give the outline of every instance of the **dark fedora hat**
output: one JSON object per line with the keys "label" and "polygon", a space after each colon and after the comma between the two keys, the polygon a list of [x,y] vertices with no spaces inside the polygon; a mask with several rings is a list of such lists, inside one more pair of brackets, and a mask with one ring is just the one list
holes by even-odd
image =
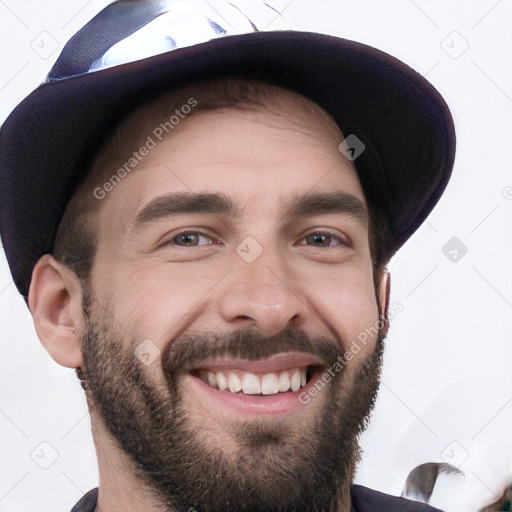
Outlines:
{"label": "dark fedora hat", "polygon": [[438,91],[425,79],[407,65],[386,53],[361,43],[327,35],[289,30],[261,30],[257,20],[261,9],[276,14],[266,1],[248,0],[238,5],[224,1],[224,10],[214,10],[209,2],[178,0],[120,0],[106,7],[69,40],[43,83],[18,105],[3,124],[0,133],[0,231],[7,259],[17,288],[27,301],[33,267],[43,254],[52,252],[56,232],[66,205],[108,133],[138,103],[163,91],[191,81],[215,76],[241,76],[263,80],[298,92],[322,106],[334,119],[347,139],[344,147],[347,158],[353,157],[366,198],[388,217],[392,234],[384,250],[385,257],[391,257],[422,223],[438,201],[449,180],[455,156],[455,132],[449,109]]}

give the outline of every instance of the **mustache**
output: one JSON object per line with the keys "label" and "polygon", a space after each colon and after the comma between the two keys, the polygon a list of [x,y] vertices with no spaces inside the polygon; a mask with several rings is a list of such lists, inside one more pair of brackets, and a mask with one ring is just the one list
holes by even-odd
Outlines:
{"label": "mustache", "polygon": [[322,361],[325,366],[332,365],[342,353],[341,343],[325,337],[310,337],[302,329],[288,327],[270,337],[265,336],[261,331],[253,329],[240,329],[226,333],[190,333],[177,337],[162,355],[162,364],[165,373],[173,375],[186,372],[193,367],[204,366],[213,361],[224,358],[231,359],[251,360],[267,358],[286,352],[300,352],[314,357]]}

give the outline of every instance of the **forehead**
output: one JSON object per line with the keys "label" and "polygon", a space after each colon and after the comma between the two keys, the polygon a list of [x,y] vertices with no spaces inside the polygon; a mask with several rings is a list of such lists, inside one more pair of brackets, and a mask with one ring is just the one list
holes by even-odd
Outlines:
{"label": "forehead", "polygon": [[169,192],[219,192],[233,196],[246,215],[276,216],[282,213],[283,205],[293,197],[313,192],[343,191],[356,197],[365,205],[365,200],[354,165],[342,155],[338,148],[342,135],[336,136],[334,129],[317,116],[296,108],[292,103],[284,101],[279,104],[247,110],[227,109],[199,113],[182,119],[173,131],[160,141],[148,134],[152,141],[144,137],[151,149],[144,151],[144,156],[130,154],[126,156],[138,159],[133,169],[125,173],[121,181],[110,187],[100,214],[100,231],[107,220],[110,225],[109,236],[115,236],[115,232],[124,232],[133,221],[139,211],[152,200]]}

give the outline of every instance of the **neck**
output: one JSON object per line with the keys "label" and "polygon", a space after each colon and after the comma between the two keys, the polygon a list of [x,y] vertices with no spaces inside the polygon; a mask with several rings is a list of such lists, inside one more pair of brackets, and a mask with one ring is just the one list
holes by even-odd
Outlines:
{"label": "neck", "polygon": [[175,512],[167,508],[164,508],[151,489],[136,476],[133,462],[122,451],[111,435],[101,422],[92,420],[92,432],[98,461],[99,479],[97,507],[94,512],[113,512],[121,510],[125,512]]}

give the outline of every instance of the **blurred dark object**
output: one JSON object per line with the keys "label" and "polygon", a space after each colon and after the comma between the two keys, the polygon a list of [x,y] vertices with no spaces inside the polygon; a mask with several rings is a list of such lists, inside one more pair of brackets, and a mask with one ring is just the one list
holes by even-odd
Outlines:
{"label": "blurred dark object", "polygon": [[402,491],[402,497],[424,503],[429,503],[435,484],[440,474],[451,475],[465,475],[455,467],[447,463],[425,463],[416,467],[409,473]]}
{"label": "blurred dark object", "polygon": [[496,502],[483,508],[480,512],[512,512],[512,479],[507,486],[505,490],[500,499]]}

